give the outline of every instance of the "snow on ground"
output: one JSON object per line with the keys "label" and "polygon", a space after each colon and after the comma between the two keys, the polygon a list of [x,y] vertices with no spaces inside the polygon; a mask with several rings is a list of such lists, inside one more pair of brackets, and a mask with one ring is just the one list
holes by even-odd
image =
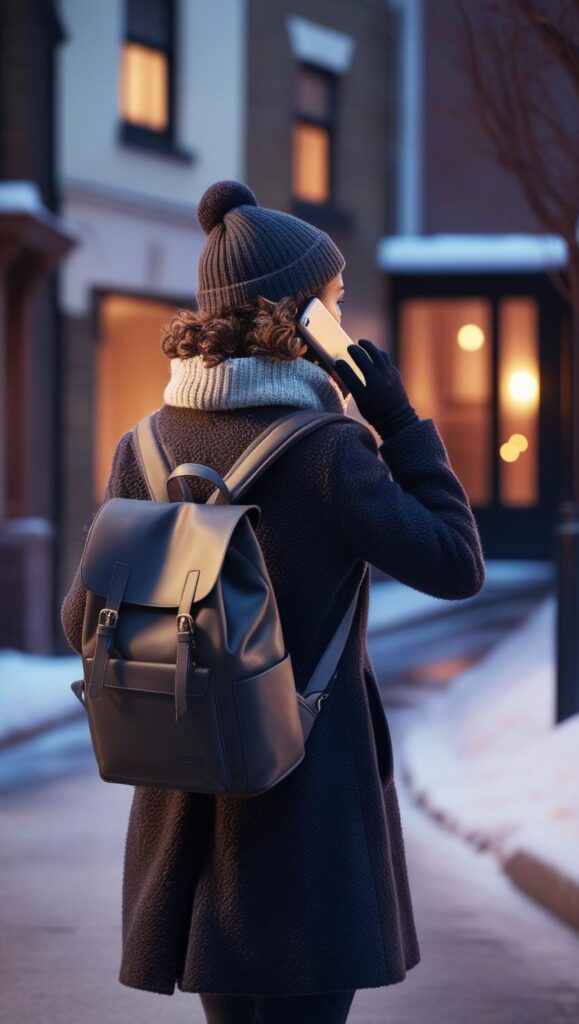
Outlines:
{"label": "snow on ground", "polygon": [[53,657],[22,652],[12,648],[0,649],[0,744],[5,744],[20,734],[62,719],[75,712],[75,707],[82,711],[79,701],[70,688],[70,682],[82,678],[82,661],[79,655]]}
{"label": "snow on ground", "polygon": [[575,899],[579,889],[579,788],[576,769],[579,744],[579,714],[555,725],[555,597],[547,597],[530,617],[485,657],[458,677],[447,689],[425,704],[419,719],[405,736],[401,754],[412,792],[425,806],[449,827],[480,847],[488,847],[506,865],[522,852],[576,887]]}
{"label": "snow on ground", "polygon": [[[380,632],[385,629],[397,627],[424,617],[432,617],[436,615],[448,615],[450,611],[474,599],[470,598],[451,601],[423,593],[392,579],[384,580],[380,579],[372,583],[368,622],[368,633]],[[507,587],[524,589],[526,585],[532,586],[553,580],[553,568],[550,562],[502,559],[498,560],[488,559],[485,564],[486,572],[485,589]]]}

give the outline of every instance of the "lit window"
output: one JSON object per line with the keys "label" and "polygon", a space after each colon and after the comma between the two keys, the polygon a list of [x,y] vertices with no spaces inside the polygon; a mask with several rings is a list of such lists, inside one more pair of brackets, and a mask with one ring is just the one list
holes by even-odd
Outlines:
{"label": "lit window", "polygon": [[434,418],[447,447],[452,464],[474,506],[481,507],[493,504],[492,396],[492,311],[490,301],[483,297],[453,298],[420,298],[405,299],[400,309],[398,366],[413,404],[420,416]]}
{"label": "lit window", "polygon": [[[419,415],[434,418],[446,444],[452,464],[473,505],[480,508],[494,506],[528,508],[536,505],[539,494],[539,430],[540,384],[538,309],[536,299],[523,296],[509,296],[494,300],[481,296],[464,297],[408,298],[401,303],[398,331],[399,351],[398,365],[409,394]],[[498,388],[495,393],[493,366],[496,362]]]}
{"label": "lit window", "polygon": [[169,122],[168,111],[168,68],[166,54],[134,43],[127,43],[123,48],[122,62],[121,111],[126,121],[158,131],[166,130]]}
{"label": "lit window", "polygon": [[174,105],[174,88],[175,70],[174,63],[175,17],[174,0],[126,0],[126,29],[121,51],[119,104],[122,123],[122,139],[127,142],[169,148],[175,146],[174,133],[175,116]]}
{"label": "lit window", "polygon": [[293,147],[294,165],[294,195],[306,201],[318,203],[327,201],[329,193],[329,140],[326,132],[316,126],[305,124],[295,124],[294,129]]}
{"label": "lit window", "polygon": [[499,439],[501,459],[499,465],[500,497],[502,505],[514,507],[528,507],[536,504],[539,491],[538,464],[540,386],[538,312],[537,302],[532,297],[506,297],[499,303],[498,316],[500,345],[499,352]]}
{"label": "lit window", "polygon": [[299,63],[296,70],[295,91],[295,108],[292,138],[292,190],[294,198],[307,202],[321,204],[332,201],[332,169],[336,76],[324,70]]}

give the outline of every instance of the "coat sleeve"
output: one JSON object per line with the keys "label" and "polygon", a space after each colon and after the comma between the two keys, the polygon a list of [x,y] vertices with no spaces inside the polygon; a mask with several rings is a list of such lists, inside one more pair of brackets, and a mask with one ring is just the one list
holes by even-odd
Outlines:
{"label": "coat sleeve", "polygon": [[333,505],[344,545],[355,558],[367,561],[388,575],[417,590],[443,599],[459,599],[473,596],[482,588],[485,578],[484,560],[477,525],[466,493],[451,466],[447,450],[433,420],[429,418],[415,421],[378,446],[371,432],[362,424],[339,425],[331,469]]}
{"label": "coat sleeve", "polygon": [[[79,562],[74,578],[61,606],[60,619],[67,641],[74,651],[82,653],[82,629],[86,599],[86,589],[81,579]],[[111,469],[103,498],[103,503],[113,497],[131,496],[128,485],[131,478],[127,471],[127,466],[134,462],[136,467],[136,458],[132,444],[131,431],[127,431],[120,439],[114,452]],[[83,526],[83,535],[85,540],[91,524]],[[96,511],[92,519],[97,515]]]}

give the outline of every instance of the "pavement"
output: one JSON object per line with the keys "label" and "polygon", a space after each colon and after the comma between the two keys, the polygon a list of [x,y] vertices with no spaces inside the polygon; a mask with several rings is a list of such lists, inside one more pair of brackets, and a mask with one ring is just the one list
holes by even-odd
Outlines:
{"label": "pavement", "polygon": [[[576,1024],[579,1020],[579,934],[566,914],[572,901],[565,883],[561,845],[542,830],[543,846],[536,840],[511,847],[511,862],[502,861],[492,843],[473,843],[461,830],[460,803],[455,804],[455,818],[440,812],[440,793],[434,784],[421,791],[409,751],[430,720],[430,750],[448,737],[432,721],[433,707],[455,692],[454,718],[468,724],[468,709],[457,715],[468,672],[478,671],[480,699],[484,701],[485,662],[502,650],[504,679],[516,672],[531,622],[539,650],[550,628],[547,606],[551,567],[536,563],[487,564],[487,581],[479,596],[460,602],[441,602],[387,580],[373,583],[369,624],[369,648],[377,670],[393,740],[396,779],[422,960],[399,985],[357,991],[348,1020],[355,1024],[464,1024],[519,1024]],[[84,712],[68,687],[79,675],[80,658],[64,658],[53,681],[56,714],[26,715],[18,715],[21,741],[13,728],[11,741],[0,750],[0,1019],[13,1024],[67,1024],[71,1022],[156,1022],[161,1005],[163,1020],[206,1023],[197,995],[176,991],[172,998],[125,988],[117,982],[120,947],[120,898],[123,846],[132,788],[103,782],[96,771]],[[73,703],[70,721],[63,721],[63,686]],[[533,822],[525,821],[518,837],[533,835]],[[578,861],[567,847],[568,875]],[[21,709],[34,707],[32,688]],[[545,889],[557,894],[546,907]],[[6,682],[0,670],[0,698]]]}
{"label": "pavement", "polygon": [[[67,774],[54,774],[28,788],[20,782],[0,797],[0,1019],[8,1024],[99,1024],[113,1020],[117,1024],[206,1024],[198,995],[176,991],[172,997],[130,989],[117,982],[121,946],[120,905],[123,848],[132,787],[104,783],[97,775],[82,732],[86,725],[63,726],[60,746],[63,759],[68,744]],[[412,896],[422,958],[400,984],[357,991],[348,1019],[349,1024],[576,1024],[579,1019],[579,935],[519,890],[499,868],[494,856],[474,849],[438,825],[414,803],[401,774],[399,757],[395,769]],[[395,753],[418,712],[412,707],[388,711]],[[36,738],[27,746],[41,748],[55,733]],[[37,751],[37,760],[47,760],[47,749]]]}

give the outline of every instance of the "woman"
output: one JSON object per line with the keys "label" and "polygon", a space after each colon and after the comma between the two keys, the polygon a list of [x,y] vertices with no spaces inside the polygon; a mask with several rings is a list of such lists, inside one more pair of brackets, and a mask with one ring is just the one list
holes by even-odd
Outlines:
{"label": "woman", "polygon": [[[357,422],[335,420],[300,441],[262,476],[243,499],[262,508],[257,533],[274,588],[298,689],[302,689],[347,607],[368,563],[421,591],[446,599],[466,598],[480,591],[485,573],[478,532],[466,494],[455,475],[433,419],[419,419],[388,356],[365,339],[350,349],[367,382],[365,387],[344,360],[329,374],[295,330],[299,303],[316,294],[339,322],[344,291],[342,254],[326,233],[292,215],[260,207],[252,191],[241,182],[219,181],[204,192],[197,215],[207,237],[199,262],[198,311],[180,311],[163,330],[162,348],[170,359],[171,375],[154,425],[177,464],[194,461],[214,467],[222,476],[265,426],[296,407],[345,412],[347,385],[382,443]],[[199,993],[209,1022],[345,1022],[356,989],[399,983],[420,959],[408,881],[389,730],[366,644],[369,583],[366,577],[337,675],[298,767],[269,791],[253,799],[135,786],[126,837],[122,899],[122,956],[118,981],[130,987],[169,995],[178,989]],[[128,431],[117,444],[105,497],[149,498]],[[62,607],[62,623],[70,645],[80,652],[85,593],[78,572]],[[205,501],[214,488],[206,480],[189,477],[192,500]]]}

